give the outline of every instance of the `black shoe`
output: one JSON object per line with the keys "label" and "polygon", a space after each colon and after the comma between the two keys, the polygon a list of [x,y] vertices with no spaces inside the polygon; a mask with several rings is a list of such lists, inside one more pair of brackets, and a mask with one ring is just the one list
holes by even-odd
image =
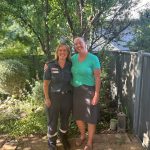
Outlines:
{"label": "black shoe", "polygon": [[57,150],[56,142],[57,138],[57,136],[53,136],[55,137],[48,138],[48,150]]}
{"label": "black shoe", "polygon": [[67,133],[64,133],[60,132],[59,137],[60,135],[60,139],[63,145],[65,150],[70,150],[71,147],[69,142],[68,139]]}
{"label": "black shoe", "polygon": [[57,147],[55,143],[48,143],[48,150],[57,150]]}

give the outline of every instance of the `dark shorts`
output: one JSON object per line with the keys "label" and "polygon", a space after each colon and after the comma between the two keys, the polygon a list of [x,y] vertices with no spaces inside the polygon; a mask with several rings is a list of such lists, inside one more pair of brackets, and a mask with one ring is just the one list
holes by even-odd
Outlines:
{"label": "dark shorts", "polygon": [[99,107],[98,103],[97,105],[91,105],[91,101],[94,95],[95,91],[95,87],[93,86],[81,85],[83,86],[75,87],[74,86],[73,95],[73,118],[76,120],[81,120],[87,123],[96,124],[97,124],[99,116]]}

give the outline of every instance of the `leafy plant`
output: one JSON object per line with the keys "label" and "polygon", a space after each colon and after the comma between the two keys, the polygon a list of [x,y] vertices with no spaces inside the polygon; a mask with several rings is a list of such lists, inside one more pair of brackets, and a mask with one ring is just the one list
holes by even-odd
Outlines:
{"label": "leafy plant", "polygon": [[8,100],[3,100],[0,104],[1,104],[0,111],[0,133],[5,133],[10,135],[11,136],[23,136],[31,134],[46,134],[46,133],[47,127],[46,129],[47,123],[46,116],[43,105],[43,101],[42,103],[37,103],[36,101],[32,101],[27,99],[23,101],[10,97],[6,99]]}
{"label": "leafy plant", "polygon": [[45,114],[43,110],[41,110],[37,112],[32,112],[30,115],[15,122],[13,129],[10,133],[11,135],[16,136],[20,136],[24,135],[25,136],[31,134],[46,134],[47,129],[46,125],[47,126],[46,118]]}
{"label": "leafy plant", "polygon": [[9,59],[7,60],[0,61],[0,91],[1,93],[13,95],[14,94],[19,95],[20,91],[23,90],[24,86],[25,86],[26,80],[28,76],[28,71],[27,67],[18,61],[17,60]]}
{"label": "leafy plant", "polygon": [[41,81],[35,81],[35,85],[32,89],[31,99],[32,97],[32,99],[38,101],[42,101],[44,99],[43,88],[43,82]]}
{"label": "leafy plant", "polygon": [[150,52],[149,44],[150,38],[150,9],[146,9],[146,10],[140,13],[140,17],[138,21],[137,19],[133,27],[133,32],[135,33],[134,38],[133,40],[128,43],[130,47],[130,50],[134,51],[138,51],[142,50],[148,52]]}

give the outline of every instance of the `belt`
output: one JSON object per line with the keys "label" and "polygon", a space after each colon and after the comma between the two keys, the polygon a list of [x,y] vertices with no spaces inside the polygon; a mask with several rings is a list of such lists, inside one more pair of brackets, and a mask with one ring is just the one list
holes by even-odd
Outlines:
{"label": "belt", "polygon": [[61,91],[60,94],[64,95],[65,94],[72,93],[72,91],[70,90],[66,91]]}
{"label": "belt", "polygon": [[52,93],[65,95],[66,94],[72,93],[72,91],[70,90],[66,91],[62,91],[58,92],[52,92]]}

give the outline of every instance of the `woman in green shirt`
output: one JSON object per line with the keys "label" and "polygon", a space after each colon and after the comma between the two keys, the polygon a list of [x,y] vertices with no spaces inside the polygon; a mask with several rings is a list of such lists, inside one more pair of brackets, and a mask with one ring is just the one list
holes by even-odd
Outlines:
{"label": "woman in green shirt", "polygon": [[80,133],[80,137],[76,142],[76,146],[80,146],[84,143],[86,138],[85,135],[85,123],[89,124],[88,125],[88,138],[86,146],[85,145],[84,150],[91,150],[92,148],[93,141],[93,137],[95,133],[96,125],[98,118],[98,113],[99,113],[98,109],[98,105],[97,105],[99,100],[100,86],[101,81],[100,80],[100,72],[101,74],[100,67],[100,63],[98,57],[88,52],[87,47],[83,38],[79,37],[78,37],[74,39],[74,46],[77,53],[77,54],[73,55],[71,59],[72,61],[72,67],[71,69],[73,77],[72,83],[74,87],[73,94],[73,116],[79,129]]}

